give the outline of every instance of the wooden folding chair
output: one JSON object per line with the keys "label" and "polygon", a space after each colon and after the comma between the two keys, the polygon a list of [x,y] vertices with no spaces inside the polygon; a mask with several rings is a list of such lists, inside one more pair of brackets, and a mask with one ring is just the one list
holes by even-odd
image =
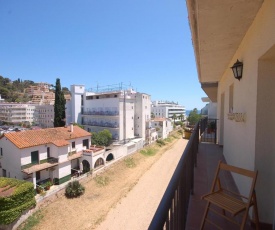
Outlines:
{"label": "wooden folding chair", "polygon": [[[223,229],[216,223],[207,218],[209,210],[217,215],[218,215],[233,223],[237,224],[240,228],[242,230],[244,229],[248,215],[249,210],[252,205],[253,207],[255,218],[256,229],[259,229],[259,220],[257,206],[256,196],[255,189],[255,185],[257,177],[257,171],[252,171],[248,170],[225,164],[220,161],[217,168],[215,176],[210,193],[203,196],[201,198],[207,201],[207,205],[204,214],[200,229],[204,228],[206,222],[215,226],[219,229]],[[242,175],[248,177],[252,179],[250,191],[248,197],[229,190],[223,187],[220,178],[220,174],[222,170],[231,172]],[[232,217],[234,217],[242,213],[243,213],[242,219],[241,224]],[[217,209],[213,209],[212,206],[216,206],[222,209],[222,213],[218,212]],[[232,215],[231,218],[228,216],[226,216],[226,211]]]}

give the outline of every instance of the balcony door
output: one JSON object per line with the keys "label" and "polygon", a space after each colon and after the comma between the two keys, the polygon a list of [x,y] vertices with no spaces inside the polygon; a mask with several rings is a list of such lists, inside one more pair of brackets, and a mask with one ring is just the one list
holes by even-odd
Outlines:
{"label": "balcony door", "polygon": [[34,164],[38,164],[39,162],[38,151],[33,151],[35,152],[31,152],[31,163]]}
{"label": "balcony door", "polygon": [[47,147],[47,158],[50,158],[50,147]]}
{"label": "balcony door", "polygon": [[89,149],[89,141],[90,140],[87,139],[83,140],[83,147],[86,146],[86,149]]}

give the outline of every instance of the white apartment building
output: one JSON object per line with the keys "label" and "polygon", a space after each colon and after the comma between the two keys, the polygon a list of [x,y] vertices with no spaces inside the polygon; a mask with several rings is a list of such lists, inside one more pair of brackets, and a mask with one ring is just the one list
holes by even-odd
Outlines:
{"label": "white apartment building", "polygon": [[201,114],[208,117],[210,119],[217,119],[217,104],[216,102],[212,102],[209,97],[204,97],[203,96],[202,101],[207,103],[201,110]]}
{"label": "white apartment building", "polygon": [[140,137],[146,140],[146,130],[149,129],[150,116],[151,112],[151,104],[150,95],[144,93],[140,93],[130,89],[125,90],[117,88],[118,89],[113,88],[112,90],[101,92],[88,92],[83,85],[71,85],[71,105],[67,107],[71,112],[71,117],[67,121],[78,123],[84,125],[85,129],[90,132],[98,132],[104,129],[108,129],[112,134],[114,139],[120,141],[137,137]]}
{"label": "white apartment building", "polygon": [[42,105],[36,105],[35,107],[34,120],[34,124],[39,126],[43,128],[50,128],[54,127],[53,123],[54,119],[54,105],[46,104]]}
{"label": "white apartment building", "polygon": [[179,117],[179,116],[183,115],[182,120],[184,120],[186,119],[186,116],[185,107],[178,104],[178,103],[166,101],[154,101],[152,104],[152,113],[154,114],[155,118],[168,118],[173,120],[172,118],[174,114],[178,117],[175,120],[175,121],[179,121],[181,120]]}
{"label": "white apartment building", "polygon": [[163,139],[167,138],[171,131],[172,133],[173,129],[173,126],[171,120],[166,118],[154,118],[156,119],[152,119],[151,124],[152,124],[152,128],[156,129],[159,138],[163,138]]}
{"label": "white apartment building", "polygon": [[24,123],[32,124],[34,120],[35,106],[36,105],[31,104],[11,103],[7,103],[4,102],[0,103],[0,120],[3,121],[13,123],[15,124]]}

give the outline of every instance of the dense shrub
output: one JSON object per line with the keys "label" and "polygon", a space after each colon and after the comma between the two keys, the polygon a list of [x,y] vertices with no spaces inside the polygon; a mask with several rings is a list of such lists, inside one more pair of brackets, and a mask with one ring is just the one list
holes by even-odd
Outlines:
{"label": "dense shrub", "polygon": [[66,185],[65,193],[66,197],[71,198],[77,197],[83,194],[84,194],[85,190],[84,186],[83,186],[78,182],[80,181],[74,180],[76,181],[69,182],[67,186]]}
{"label": "dense shrub", "polygon": [[112,140],[112,134],[109,130],[105,129],[104,130],[97,132],[99,133],[93,132],[92,131],[91,141],[92,145],[105,146],[109,146],[111,144]]}
{"label": "dense shrub", "polygon": [[157,150],[158,149],[152,148],[145,148],[147,149],[143,149],[139,152],[142,154],[146,156],[152,156],[156,154]]}
{"label": "dense shrub", "polygon": [[179,134],[183,134],[183,130],[181,129],[179,130],[178,131]]}
{"label": "dense shrub", "polygon": [[164,140],[162,139],[158,139],[156,142],[160,147],[165,145],[166,144]]}
{"label": "dense shrub", "polygon": [[36,204],[35,197],[34,199],[35,194],[32,183],[24,181],[11,178],[0,178],[0,188],[6,187],[4,191],[12,188],[14,189],[12,193],[8,196],[2,197],[0,197],[0,224],[6,225],[11,223],[19,217],[26,210],[30,208],[35,206]]}

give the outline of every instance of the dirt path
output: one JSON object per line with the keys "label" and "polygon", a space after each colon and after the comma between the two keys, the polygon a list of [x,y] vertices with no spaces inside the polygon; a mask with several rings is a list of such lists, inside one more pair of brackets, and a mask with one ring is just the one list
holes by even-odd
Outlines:
{"label": "dirt path", "polygon": [[123,198],[119,204],[109,212],[107,217],[105,221],[96,229],[100,230],[116,230],[129,229],[134,230],[147,229],[154,214],[169,182],[177,164],[184,149],[186,145],[187,141],[183,139],[181,139],[158,160],[140,179],[138,183],[129,193],[127,197]]}
{"label": "dirt path", "polygon": [[[85,182],[80,182],[86,187],[85,194],[78,198],[72,199],[67,199],[64,195],[64,191],[62,191],[51,199],[45,207],[41,209],[42,219],[34,229],[45,229],[49,230],[62,229],[70,230],[79,229],[94,229],[98,227],[98,229],[141,229],[150,221],[177,163],[180,156],[187,142],[185,139],[176,139],[172,142],[167,144],[163,147],[149,147],[158,149],[158,153],[153,156],[145,156],[139,153],[135,153],[126,159],[115,163],[102,173],[95,179],[88,177]],[[144,222],[145,225],[139,227],[137,222]],[[130,220],[132,223],[130,228],[127,227]],[[120,228],[117,224],[121,222]]]}

